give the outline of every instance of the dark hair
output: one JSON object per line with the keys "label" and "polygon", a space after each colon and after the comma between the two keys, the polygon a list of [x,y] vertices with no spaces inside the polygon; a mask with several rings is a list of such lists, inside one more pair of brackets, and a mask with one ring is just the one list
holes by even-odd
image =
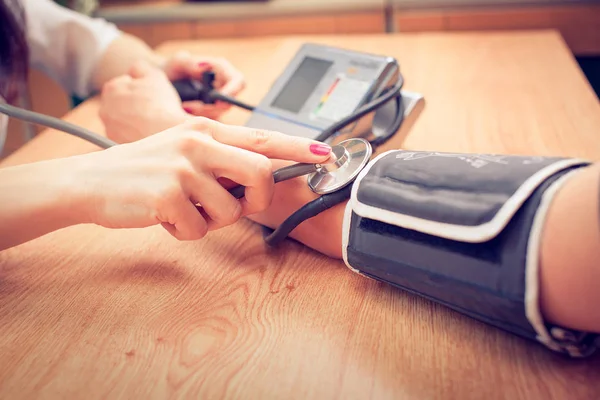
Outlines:
{"label": "dark hair", "polygon": [[26,82],[28,73],[29,57],[29,52],[27,43],[25,14],[22,6],[20,0],[0,0],[0,95],[9,103],[15,101],[19,95],[22,87]]}

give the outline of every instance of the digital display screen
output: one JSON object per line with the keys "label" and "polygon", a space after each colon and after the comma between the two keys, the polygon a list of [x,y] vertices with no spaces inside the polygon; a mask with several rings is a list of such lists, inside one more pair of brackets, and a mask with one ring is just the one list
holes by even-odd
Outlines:
{"label": "digital display screen", "polygon": [[306,57],[299,66],[273,102],[271,106],[295,113],[298,113],[334,62],[308,57]]}

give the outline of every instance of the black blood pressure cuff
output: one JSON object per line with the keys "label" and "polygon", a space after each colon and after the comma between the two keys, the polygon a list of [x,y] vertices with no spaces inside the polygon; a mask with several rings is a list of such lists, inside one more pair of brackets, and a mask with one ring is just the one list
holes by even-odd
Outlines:
{"label": "black blood pressure cuff", "polygon": [[483,322],[526,338],[539,341],[550,349],[576,357],[587,356],[595,350],[596,335],[573,331],[549,324],[543,320],[538,303],[538,273],[540,238],[549,204],[557,191],[573,172],[589,163],[576,159],[471,154],[459,154],[394,150],[378,156],[358,176],[346,209],[343,227],[343,255],[346,265],[355,272],[422,296]]}

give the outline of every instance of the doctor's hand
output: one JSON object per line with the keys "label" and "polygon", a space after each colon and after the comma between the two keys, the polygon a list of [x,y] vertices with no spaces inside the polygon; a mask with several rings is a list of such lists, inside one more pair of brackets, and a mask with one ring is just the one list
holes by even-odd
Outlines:
{"label": "doctor's hand", "polygon": [[[136,142],[115,146],[106,150],[76,157],[76,165],[70,165],[75,178],[72,186],[78,188],[87,221],[109,228],[139,228],[160,224],[174,237],[181,240],[201,239],[209,231],[232,224],[242,217],[265,210],[270,204],[274,189],[272,159],[312,163],[325,163],[330,160],[331,148],[327,145],[307,139],[242,127],[228,126],[206,118],[193,118],[187,122]],[[245,197],[238,200],[226,190],[224,181],[246,186]]]}
{"label": "doctor's hand", "polygon": [[[183,51],[176,54],[167,60],[163,68],[168,78],[172,81],[187,78],[201,80],[203,72],[212,71],[216,74],[214,83],[215,89],[228,96],[235,97],[245,88],[245,81],[242,73],[235,68],[230,62],[222,58],[193,55],[188,52]],[[217,102],[214,104],[205,104],[199,101],[186,101],[182,106],[187,113],[197,116],[202,116],[213,119],[217,119],[232,106],[222,102]]]}
{"label": "doctor's hand", "polygon": [[100,98],[100,106],[99,115],[104,124],[107,136],[117,143],[125,143],[135,141],[172,127],[185,121],[190,117],[182,108],[182,104],[179,96],[164,71],[144,61],[140,61],[131,67],[128,75],[123,75],[110,80],[103,86]]}

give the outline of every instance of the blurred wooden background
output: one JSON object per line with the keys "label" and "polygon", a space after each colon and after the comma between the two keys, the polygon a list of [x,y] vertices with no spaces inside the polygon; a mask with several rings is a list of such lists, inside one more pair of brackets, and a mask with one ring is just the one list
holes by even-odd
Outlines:
{"label": "blurred wooden background", "polygon": [[[276,0],[237,2],[166,0],[100,0],[100,7],[96,15],[114,23],[124,31],[138,36],[154,47],[168,40],[244,37],[261,37],[269,35],[306,34],[343,34],[401,32],[554,29],[559,31],[575,57],[600,57],[600,2],[596,0],[531,0],[527,1],[505,0]],[[72,106],[70,96],[55,83],[37,71],[32,71],[30,82],[31,106],[33,110],[57,117],[63,116]],[[7,144],[2,157],[23,145],[23,124],[11,119]]]}

